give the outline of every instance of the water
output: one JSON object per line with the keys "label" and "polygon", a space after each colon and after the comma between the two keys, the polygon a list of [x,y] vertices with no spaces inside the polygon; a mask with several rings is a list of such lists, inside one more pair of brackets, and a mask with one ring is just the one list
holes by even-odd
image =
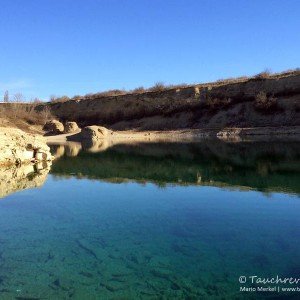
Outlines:
{"label": "water", "polygon": [[[240,276],[273,277],[277,275],[284,277],[300,277],[300,185],[300,143],[225,143],[218,141],[208,141],[203,143],[183,144],[159,144],[116,146],[96,153],[80,150],[75,144],[67,147],[53,146],[52,150],[57,156],[47,177],[36,170],[17,181],[22,183],[27,177],[31,185],[22,184],[19,191],[14,193],[10,190],[0,202],[0,299],[221,299],[262,298],[277,299],[297,297],[300,293],[240,292],[240,286],[252,286],[249,282],[241,285],[238,281]],[[41,185],[37,188],[23,189],[33,185]]]}

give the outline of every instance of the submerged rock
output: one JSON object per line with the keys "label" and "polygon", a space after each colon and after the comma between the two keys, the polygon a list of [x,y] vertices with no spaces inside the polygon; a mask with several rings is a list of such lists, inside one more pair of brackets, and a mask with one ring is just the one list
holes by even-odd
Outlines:
{"label": "submerged rock", "polygon": [[79,128],[76,122],[66,122],[64,128],[64,133],[71,133],[75,132],[79,130]]}
{"label": "submerged rock", "polygon": [[0,128],[0,165],[19,165],[22,163],[48,161],[52,160],[52,156],[50,152],[50,149],[46,143],[46,142],[43,136],[30,134],[26,133],[21,130],[14,128]]}
{"label": "submerged rock", "polygon": [[64,125],[60,122],[56,120],[52,120],[47,122],[46,123],[43,128],[46,132],[53,134],[59,134],[64,132]]}

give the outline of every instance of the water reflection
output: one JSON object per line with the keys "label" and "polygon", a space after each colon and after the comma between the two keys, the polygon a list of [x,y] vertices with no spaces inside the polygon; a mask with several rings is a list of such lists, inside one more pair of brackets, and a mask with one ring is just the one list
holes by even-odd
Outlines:
{"label": "water reflection", "polygon": [[0,168],[0,199],[10,194],[21,190],[40,187],[45,183],[48,174],[51,166],[51,162],[42,162],[38,164],[33,164],[17,166],[5,167]]}
{"label": "water reflection", "polygon": [[157,143],[113,145],[105,143],[86,145],[81,145],[77,143],[72,143],[64,145],[52,145],[51,149],[56,158],[50,173],[60,176],[75,176],[79,179],[83,177],[103,180],[111,182],[122,182],[130,180],[142,183],[151,182],[161,186],[169,184],[178,185],[199,185],[225,187],[236,187],[240,189],[253,189],[268,192],[280,191],[278,192],[300,193],[299,183],[300,177],[300,142],[226,142],[218,140],[207,140],[199,143]]}
{"label": "water reflection", "polygon": [[[284,277],[299,277],[300,264],[299,219],[300,201],[298,196],[281,193],[266,194],[258,192],[233,190],[227,187],[237,186],[241,189],[257,189],[267,191],[281,190],[290,193],[299,193],[299,143],[227,143],[220,141],[206,141],[202,143],[176,144],[111,145],[105,152],[100,146],[93,145],[94,152],[88,152],[82,144],[71,144],[50,146],[57,157],[52,166],[51,172],[42,188],[8,195],[5,201],[0,201],[0,299],[248,299],[281,299],[293,296],[297,299],[298,293],[241,293],[238,280],[239,276]],[[24,171],[11,169],[1,175],[2,187],[14,191],[22,187],[29,187],[29,182],[44,178],[31,166],[27,166]],[[156,184],[111,184],[107,182],[127,182],[128,180],[142,183],[151,181]],[[82,179],[83,176],[97,180]],[[4,196],[11,192],[5,189]]]}

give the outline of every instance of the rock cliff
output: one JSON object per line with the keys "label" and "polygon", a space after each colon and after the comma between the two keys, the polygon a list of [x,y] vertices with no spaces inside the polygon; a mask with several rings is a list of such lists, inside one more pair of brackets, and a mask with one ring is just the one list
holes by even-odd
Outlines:
{"label": "rock cliff", "polygon": [[[53,115],[62,121],[77,121],[81,127],[92,125],[101,125],[116,130],[126,130],[134,128],[144,130],[169,130],[183,128],[216,129],[220,130],[226,127],[231,127],[300,126],[300,72],[296,71],[276,76],[270,76],[266,78],[254,78],[232,81],[226,81],[175,88],[171,88],[159,91],[126,94],[115,96],[94,96],[71,100],[60,103],[41,104],[36,106],[36,110],[50,109]],[[259,106],[256,102],[259,94],[262,98]]]}
{"label": "rock cliff", "polygon": [[[121,130],[154,131],[188,129],[199,129],[207,131],[212,130],[216,133],[226,128],[253,128],[262,127],[284,128],[299,126],[295,132],[300,133],[300,71],[296,70],[279,74],[263,76],[263,75],[253,77],[219,81],[211,83],[165,88],[161,90],[128,93],[112,96],[100,94],[78,97],[65,101],[33,104],[35,111],[40,114],[48,112],[61,122],[76,122],[80,128],[93,125],[102,126],[115,131]],[[0,108],[10,107],[11,103],[6,104],[0,104]],[[29,104],[17,104],[23,106],[29,106]]]}

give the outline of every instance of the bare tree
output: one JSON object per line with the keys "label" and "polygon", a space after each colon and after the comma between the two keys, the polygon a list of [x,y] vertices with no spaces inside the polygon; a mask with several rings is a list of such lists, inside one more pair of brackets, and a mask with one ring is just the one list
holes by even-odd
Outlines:
{"label": "bare tree", "polygon": [[41,122],[42,120],[44,124],[45,123],[50,120],[54,118],[53,117],[51,113],[51,111],[49,107],[50,106],[43,106],[43,108],[40,112],[39,114],[41,119]]}
{"label": "bare tree", "polygon": [[31,102],[34,103],[39,104],[37,103],[41,103],[44,102],[40,99],[36,97],[35,98],[31,98]]}
{"label": "bare tree", "polygon": [[50,99],[49,97],[50,102],[55,102],[56,101],[58,97],[55,95],[50,95]]}
{"label": "bare tree", "polygon": [[9,102],[9,93],[7,89],[4,93],[3,102],[7,102],[5,103]]}
{"label": "bare tree", "polygon": [[14,95],[14,99],[13,97],[14,102],[23,102],[24,101],[24,97],[22,93],[17,93],[15,94]]}

